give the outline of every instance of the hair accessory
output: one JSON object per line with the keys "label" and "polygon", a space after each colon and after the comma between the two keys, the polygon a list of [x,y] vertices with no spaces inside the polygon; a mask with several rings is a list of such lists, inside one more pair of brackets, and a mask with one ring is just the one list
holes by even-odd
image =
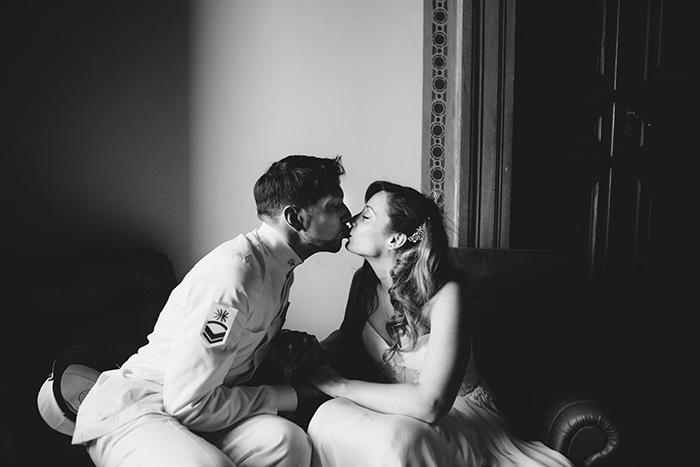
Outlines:
{"label": "hair accessory", "polygon": [[426,228],[426,223],[423,223],[417,228],[413,234],[408,237],[407,238],[408,241],[412,243],[416,243],[420,242],[423,238]]}

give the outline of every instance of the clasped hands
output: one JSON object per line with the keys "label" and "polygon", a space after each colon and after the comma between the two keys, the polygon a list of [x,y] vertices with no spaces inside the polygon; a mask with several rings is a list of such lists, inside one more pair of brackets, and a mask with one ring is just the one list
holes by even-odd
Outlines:
{"label": "clasped hands", "polygon": [[282,330],[275,339],[273,350],[276,361],[288,370],[304,372],[311,371],[325,361],[325,355],[316,337],[303,331]]}
{"label": "clasped hands", "polygon": [[322,392],[330,396],[335,396],[333,388],[342,378],[331,368],[326,364],[327,358],[315,336],[301,331],[283,330],[278,334],[274,347],[274,351],[277,362],[287,369],[292,371],[292,385],[300,398],[318,398]]}

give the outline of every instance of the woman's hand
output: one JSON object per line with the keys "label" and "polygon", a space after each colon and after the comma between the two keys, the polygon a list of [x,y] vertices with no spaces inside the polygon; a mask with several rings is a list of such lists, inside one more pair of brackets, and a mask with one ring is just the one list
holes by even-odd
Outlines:
{"label": "woman's hand", "polygon": [[339,397],[347,380],[341,376],[329,366],[324,364],[320,366],[312,373],[308,377],[308,381],[321,391],[332,397]]}

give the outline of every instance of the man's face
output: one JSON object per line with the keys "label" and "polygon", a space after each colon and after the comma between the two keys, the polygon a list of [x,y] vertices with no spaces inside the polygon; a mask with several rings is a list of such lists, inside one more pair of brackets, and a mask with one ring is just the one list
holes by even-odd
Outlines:
{"label": "man's face", "polygon": [[332,193],[323,197],[317,202],[304,209],[304,228],[301,234],[304,243],[318,251],[333,252],[338,252],[342,245],[342,240],[348,236],[349,229],[347,224],[351,217],[350,211],[343,201],[344,194],[341,188],[337,187]]}

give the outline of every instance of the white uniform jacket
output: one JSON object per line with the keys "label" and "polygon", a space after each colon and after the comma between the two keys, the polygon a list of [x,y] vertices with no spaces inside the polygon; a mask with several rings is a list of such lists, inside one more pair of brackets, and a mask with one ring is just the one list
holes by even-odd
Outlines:
{"label": "white uniform jacket", "polygon": [[278,410],[279,391],[271,386],[248,387],[240,385],[249,379],[268,351],[268,344],[281,328],[285,318],[294,267],[301,263],[300,259],[273,228],[263,223],[260,228],[222,244],[200,260],[172,292],[144,346],[118,369],[103,373],[80,407],[72,444],[83,444],[143,415],[160,414],[173,417],[193,431],[211,432],[225,428],[248,416],[263,413],[277,414]]}

